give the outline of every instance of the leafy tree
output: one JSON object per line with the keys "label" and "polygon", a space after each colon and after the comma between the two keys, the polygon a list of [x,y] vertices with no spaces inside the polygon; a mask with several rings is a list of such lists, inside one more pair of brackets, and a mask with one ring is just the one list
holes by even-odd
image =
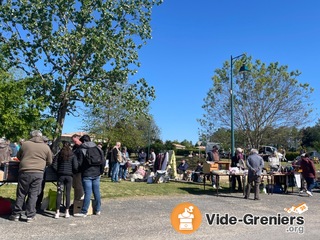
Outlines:
{"label": "leafy tree", "polygon": [[262,144],[267,145],[269,145],[277,147],[278,149],[283,148],[288,149],[292,148],[297,139],[300,139],[299,132],[299,130],[295,127],[289,127],[283,126],[275,129],[269,126],[266,130],[262,140]]}
{"label": "leafy tree", "polygon": [[173,150],[175,148],[172,141],[168,140],[164,143],[164,149],[162,150]]}
{"label": "leafy tree", "polygon": [[157,154],[161,152],[162,151],[166,150],[166,149],[162,140],[159,139],[155,139],[153,143],[150,145],[150,149],[153,148],[155,152],[155,154]]}
{"label": "leafy tree", "polygon": [[108,145],[113,144],[117,141],[119,141],[128,148],[136,150],[140,146],[146,147],[154,141],[154,140],[159,138],[160,131],[151,115],[145,116],[142,115],[138,116],[130,116],[128,112],[115,101],[110,104],[100,105],[98,109],[93,107],[88,111],[86,113],[86,117],[84,121],[85,125],[84,129],[94,135],[96,139],[102,139],[106,141]]}
{"label": "leafy tree", "polygon": [[[242,132],[247,139],[247,143],[253,147],[259,147],[267,130],[271,127],[275,129],[284,126],[298,126],[306,122],[308,115],[311,111],[311,106],[308,101],[310,93],[314,90],[307,84],[298,83],[297,77],[301,74],[297,71],[288,72],[288,66],[282,66],[277,62],[267,65],[259,60],[251,63],[251,57],[247,59],[247,64],[252,72],[242,79],[237,69],[240,69],[241,61],[236,61],[233,74],[234,78],[233,97],[234,95],[234,124],[235,128],[239,133]],[[209,133],[210,129],[222,127],[229,128],[230,124],[230,75],[230,63],[226,61],[221,69],[216,69],[213,78],[213,86],[209,91],[204,101],[203,108],[206,112],[199,121],[204,130]]]}
{"label": "leafy tree", "polygon": [[183,139],[183,141],[178,144],[180,144],[186,147],[187,148],[192,148],[193,146],[192,141],[189,141],[185,139],[184,141]]}
{"label": "leafy tree", "polygon": [[302,141],[301,145],[306,148],[313,149],[320,151],[320,121],[319,119],[317,123],[315,126],[311,127],[307,127],[301,130],[302,136]]}
{"label": "leafy tree", "polygon": [[151,11],[153,6],[161,3],[161,0],[128,0],[112,1],[104,0],[89,1],[67,0],[62,1],[36,0],[25,1],[13,0],[11,1],[2,1],[0,8],[0,39],[4,43],[3,52],[4,56],[8,58],[10,63],[8,67],[15,66],[24,70],[27,75],[38,79],[37,90],[45,96],[45,102],[49,102],[49,113],[56,118],[57,123],[54,133],[59,137],[63,128],[64,121],[67,114],[76,114],[76,102],[83,102],[85,106],[94,105],[101,102],[107,102],[115,96],[122,95],[125,110],[139,114],[144,111],[154,96],[154,88],[148,86],[147,82],[143,79],[130,83],[128,77],[134,75],[139,64],[137,51],[151,38]]}
{"label": "leafy tree", "polygon": [[54,122],[52,118],[46,118],[40,113],[45,109],[45,105],[41,98],[36,97],[29,87],[32,87],[34,83],[34,79],[27,79],[15,80],[13,74],[0,70],[0,136],[4,136],[12,141],[17,141],[21,138],[25,138],[29,137],[29,134],[32,129],[41,129],[49,137],[51,136],[46,133],[50,133],[49,129],[52,129]]}

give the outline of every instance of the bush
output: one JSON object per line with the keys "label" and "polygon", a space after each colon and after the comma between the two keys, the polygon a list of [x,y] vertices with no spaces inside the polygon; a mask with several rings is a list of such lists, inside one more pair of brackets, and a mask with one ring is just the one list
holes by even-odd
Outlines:
{"label": "bush", "polygon": [[288,161],[293,161],[296,157],[300,155],[300,153],[298,152],[287,152],[285,156]]}

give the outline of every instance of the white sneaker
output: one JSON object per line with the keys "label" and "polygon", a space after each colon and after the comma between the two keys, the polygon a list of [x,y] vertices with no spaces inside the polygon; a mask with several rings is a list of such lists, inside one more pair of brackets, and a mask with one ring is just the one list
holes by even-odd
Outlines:
{"label": "white sneaker", "polygon": [[70,216],[69,212],[68,214],[67,212],[65,215],[65,218],[69,218]]}
{"label": "white sneaker", "polygon": [[306,191],[307,195],[311,197],[314,195],[309,191]]}
{"label": "white sneaker", "polygon": [[302,189],[300,192],[299,190],[299,195],[303,194],[304,191]]}
{"label": "white sneaker", "polygon": [[87,215],[88,214],[80,213],[76,213],[75,212],[74,217],[86,217]]}
{"label": "white sneaker", "polygon": [[216,185],[211,186],[214,188],[212,189],[216,189]]}
{"label": "white sneaker", "polygon": [[59,219],[59,213],[56,213],[54,217],[55,219]]}

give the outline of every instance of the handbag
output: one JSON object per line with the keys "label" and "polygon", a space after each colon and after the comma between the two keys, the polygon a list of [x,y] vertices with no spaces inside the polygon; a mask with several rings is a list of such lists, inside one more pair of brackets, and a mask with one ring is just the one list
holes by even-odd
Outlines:
{"label": "handbag", "polygon": [[56,191],[49,189],[48,197],[49,199],[48,210],[53,211],[57,210],[56,209],[56,203],[57,195],[57,191]]}

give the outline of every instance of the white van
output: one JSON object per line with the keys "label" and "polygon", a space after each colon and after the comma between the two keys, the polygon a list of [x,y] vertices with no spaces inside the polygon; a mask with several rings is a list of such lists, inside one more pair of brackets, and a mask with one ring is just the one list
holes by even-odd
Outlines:
{"label": "white van", "polygon": [[259,149],[259,154],[270,155],[275,151],[276,151],[280,161],[284,160],[283,159],[283,154],[279,153],[277,149],[278,148],[276,148],[272,146],[261,146]]}

